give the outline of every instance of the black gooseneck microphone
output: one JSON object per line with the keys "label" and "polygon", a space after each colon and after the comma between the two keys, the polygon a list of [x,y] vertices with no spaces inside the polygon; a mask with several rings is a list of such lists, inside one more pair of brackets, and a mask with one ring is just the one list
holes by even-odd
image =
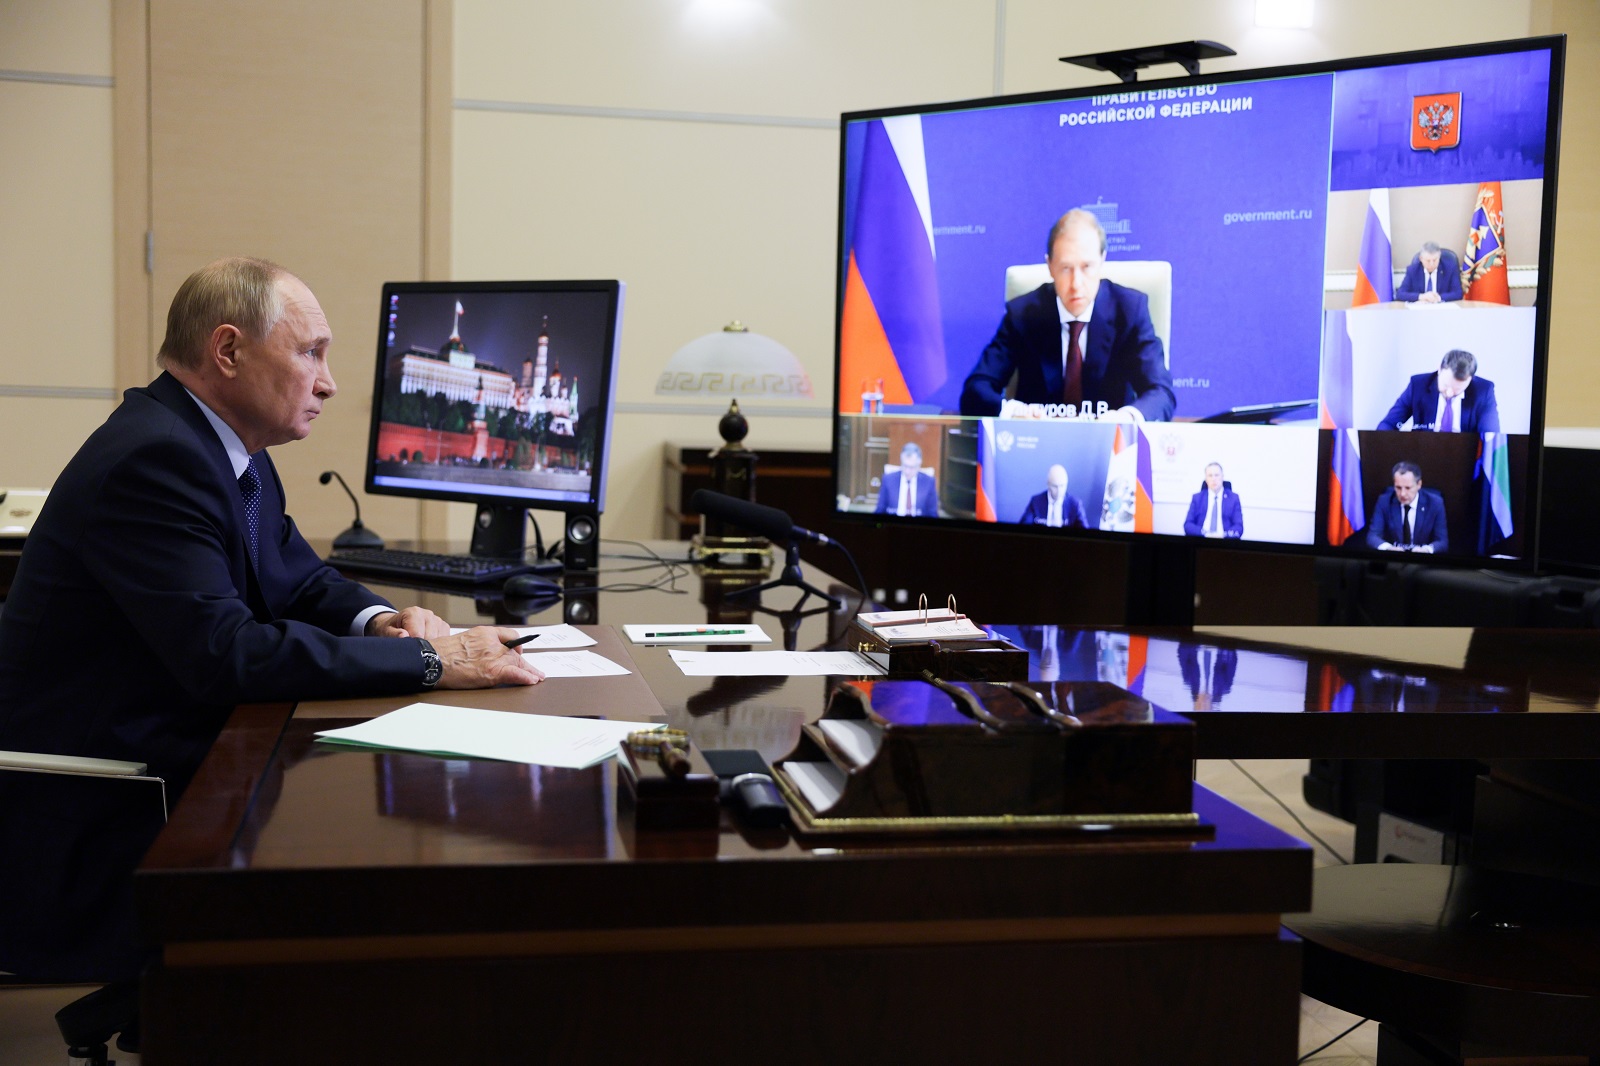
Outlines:
{"label": "black gooseneck microphone", "polygon": [[331,479],[337,479],[353,503],[355,510],[355,518],[351,527],[338,535],[333,542],[333,549],[366,548],[382,549],[385,545],[383,538],[374,531],[364,526],[360,514],[359,502],[347,483],[337,471],[331,470],[322,473],[318,481],[323,485],[329,484]]}
{"label": "black gooseneck microphone", "polygon": [[700,488],[691,496],[690,505],[697,512],[715,517],[778,543],[789,544],[797,539],[827,545],[838,543],[826,535],[796,525],[787,513],[779,509]]}
{"label": "black gooseneck microphone", "polygon": [[785,564],[780,579],[761,585],[737,590],[726,595],[727,599],[759,595],[764,591],[784,586],[800,588],[801,598],[788,611],[796,613],[810,596],[817,595],[833,608],[842,608],[843,601],[814,587],[804,580],[800,565],[799,542],[803,540],[838,547],[848,558],[862,588],[861,604],[865,602],[864,582],[853,556],[844,545],[826,535],[796,525],[788,514],[781,510],[701,488],[690,497],[690,507],[698,513],[715,517],[784,546],[786,550]]}

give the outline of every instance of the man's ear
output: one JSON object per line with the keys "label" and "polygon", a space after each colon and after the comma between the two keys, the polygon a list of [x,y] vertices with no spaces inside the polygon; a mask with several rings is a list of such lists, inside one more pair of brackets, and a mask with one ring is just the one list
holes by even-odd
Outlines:
{"label": "man's ear", "polygon": [[208,340],[205,352],[207,361],[224,377],[231,379],[238,374],[238,358],[243,339],[242,332],[235,326],[225,323],[216,327]]}

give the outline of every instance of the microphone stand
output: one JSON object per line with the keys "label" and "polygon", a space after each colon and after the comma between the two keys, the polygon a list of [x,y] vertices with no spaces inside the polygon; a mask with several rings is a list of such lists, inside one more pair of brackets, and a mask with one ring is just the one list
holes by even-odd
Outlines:
{"label": "microphone stand", "polygon": [[359,502],[343,478],[337,471],[329,470],[321,474],[319,480],[322,485],[328,485],[331,479],[337,479],[344,490],[351,499],[355,509],[355,518],[351,527],[341,533],[334,539],[332,547],[336,550],[355,548],[367,548],[382,549],[385,545],[383,538],[374,531],[364,526],[360,516]]}
{"label": "microphone stand", "polygon": [[[762,592],[783,587],[795,587],[802,590],[802,595],[785,613],[762,608],[776,614],[795,614],[799,617],[825,610],[836,609],[842,606],[843,601],[815,587],[805,580],[802,572],[798,541],[791,539],[786,546],[785,563],[778,579],[756,586],[737,590],[726,594],[723,599],[731,600],[747,596],[759,596]],[[813,595],[823,599],[828,606],[799,614],[801,606]]]}

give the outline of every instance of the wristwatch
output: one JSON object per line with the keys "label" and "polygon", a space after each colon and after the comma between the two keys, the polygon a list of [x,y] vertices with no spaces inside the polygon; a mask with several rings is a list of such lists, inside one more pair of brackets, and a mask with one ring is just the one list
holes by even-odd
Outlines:
{"label": "wristwatch", "polygon": [[442,660],[432,644],[428,640],[419,638],[424,667],[422,682],[425,688],[432,688],[438,684],[442,677],[443,671]]}

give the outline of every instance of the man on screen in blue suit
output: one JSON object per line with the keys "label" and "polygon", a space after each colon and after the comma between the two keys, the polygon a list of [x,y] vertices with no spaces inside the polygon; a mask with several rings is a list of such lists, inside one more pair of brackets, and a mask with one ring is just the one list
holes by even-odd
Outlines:
{"label": "man on screen in blue suit", "polygon": [[[267,448],[303,438],[336,390],[327,359],[332,334],[316,298],[300,279],[261,259],[227,259],[210,264],[184,281],[173,301],[158,361],[165,371],[146,388],[133,389],[62,471],[26,543],[0,622],[0,749],[133,761],[166,781],[169,803],[183,792],[236,704],[379,695],[536,682],[544,676],[503,644],[516,630],[481,627],[453,636],[445,622],[419,606],[401,610],[322,563],[284,511],[284,490]],[[106,790],[72,779],[0,773],[0,969],[43,980],[120,980],[134,977],[146,959],[132,911],[132,871],[160,826],[160,805],[123,787]]]}
{"label": "man on screen in blue suit", "polygon": [[1442,249],[1436,242],[1426,242],[1408,266],[1401,284],[1395,291],[1395,300],[1406,302],[1438,303],[1461,300],[1463,296],[1458,261],[1453,253]]}
{"label": "man on screen in blue suit", "polygon": [[908,442],[903,446],[900,456],[900,470],[886,474],[882,480],[875,513],[915,517],[936,517],[938,513],[937,495],[933,476],[921,471],[923,455],[920,446],[913,442]]}
{"label": "man on screen in blue suit", "polygon": [[1476,376],[1477,361],[1471,353],[1457,349],[1445,354],[1437,371],[1414,375],[1377,428],[1388,431],[1396,430],[1409,421],[1413,430],[1480,433],[1499,432],[1500,426],[1493,382]]}
{"label": "man on screen in blue suit", "polygon": [[1443,498],[1439,491],[1423,488],[1421,468],[1411,461],[1401,461],[1392,468],[1393,488],[1379,496],[1367,528],[1367,544],[1375,550],[1438,553],[1448,550],[1447,524]]}
{"label": "man on screen in blue suit", "polygon": [[1046,254],[1053,282],[1008,302],[998,330],[964,383],[960,404],[962,415],[991,416],[1020,413],[1006,408],[1004,392],[1014,373],[1017,379],[1014,401],[1018,404],[1069,404],[1080,410],[1104,402],[1121,419],[1135,421],[1167,421],[1177,405],[1161,342],[1150,320],[1147,295],[1100,278],[1106,254],[1105,232],[1093,214],[1076,208],[1057,220],[1049,235]]}
{"label": "man on screen in blue suit", "polygon": [[1213,462],[1205,467],[1203,488],[1193,496],[1184,524],[1185,535],[1218,538],[1241,538],[1243,531],[1242,507],[1238,495],[1233,492],[1231,483],[1224,480],[1221,465]]}
{"label": "man on screen in blue suit", "polygon": [[1019,520],[1020,524],[1035,524],[1053,527],[1086,527],[1085,513],[1081,503],[1077,498],[1067,493],[1068,476],[1064,467],[1057,464],[1051,466],[1047,473],[1047,489],[1032,497]]}

